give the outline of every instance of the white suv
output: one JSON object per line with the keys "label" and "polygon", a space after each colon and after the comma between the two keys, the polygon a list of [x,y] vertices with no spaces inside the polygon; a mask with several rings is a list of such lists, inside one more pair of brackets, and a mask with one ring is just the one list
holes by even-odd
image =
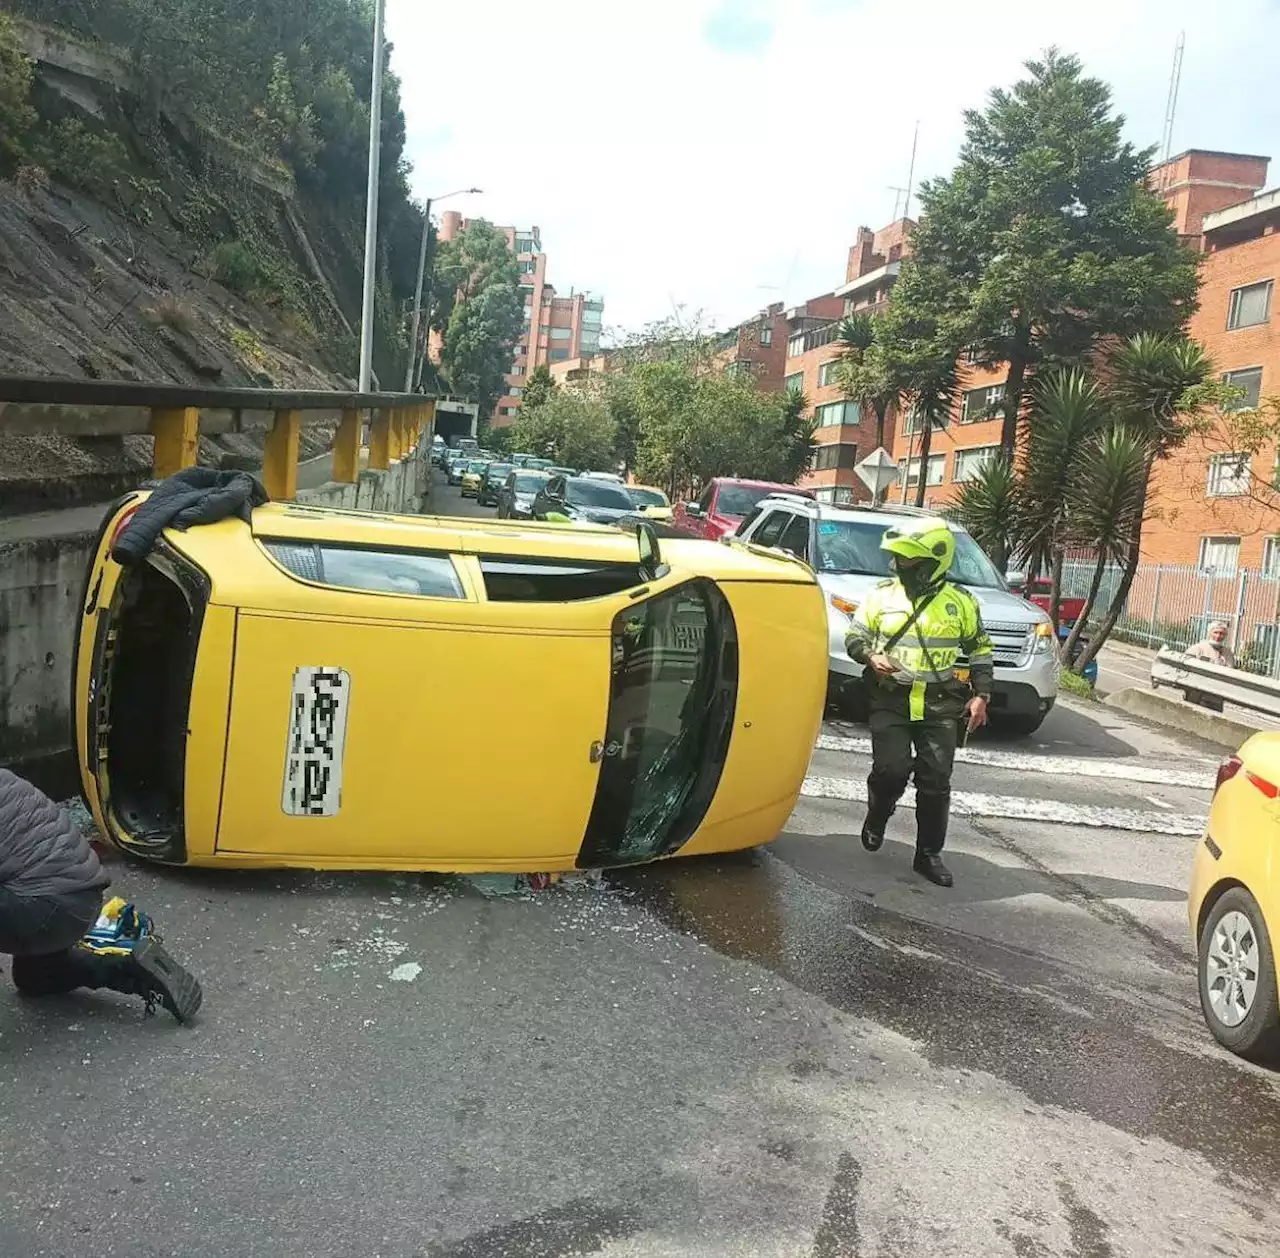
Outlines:
{"label": "white suv", "polygon": [[[890,556],[879,548],[883,532],[905,515],[936,514],[909,507],[829,506],[796,495],[774,494],[762,500],[742,522],[731,540],[784,551],[811,565],[826,596],[829,628],[829,684],[831,700],[856,717],[859,687],[849,685],[863,670],[848,655],[844,645],[851,615],[875,584],[892,574]],[[967,533],[952,525],[956,538],[955,560],[948,579],[967,588],[979,602],[983,624],[994,648],[994,688],[990,713],[994,725],[1029,734],[1038,728],[1057,699],[1059,655],[1049,618],[1040,608],[1012,593],[984,553]]]}

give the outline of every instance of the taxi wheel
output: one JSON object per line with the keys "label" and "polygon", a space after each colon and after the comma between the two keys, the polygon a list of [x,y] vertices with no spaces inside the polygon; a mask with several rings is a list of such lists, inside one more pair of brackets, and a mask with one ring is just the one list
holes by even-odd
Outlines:
{"label": "taxi wheel", "polygon": [[1280,994],[1277,990],[1275,958],[1265,920],[1255,898],[1242,887],[1232,887],[1216,901],[1205,924],[1199,943],[1199,992],[1204,1017],[1215,1038],[1227,1048],[1244,1057],[1261,1061],[1280,1061]]}

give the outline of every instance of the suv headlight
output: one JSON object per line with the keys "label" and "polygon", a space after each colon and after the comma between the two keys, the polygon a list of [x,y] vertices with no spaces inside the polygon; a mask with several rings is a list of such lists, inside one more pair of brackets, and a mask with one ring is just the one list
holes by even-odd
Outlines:
{"label": "suv headlight", "polygon": [[1036,655],[1046,654],[1056,649],[1056,638],[1052,624],[1047,621],[1040,621],[1033,626],[1032,653]]}

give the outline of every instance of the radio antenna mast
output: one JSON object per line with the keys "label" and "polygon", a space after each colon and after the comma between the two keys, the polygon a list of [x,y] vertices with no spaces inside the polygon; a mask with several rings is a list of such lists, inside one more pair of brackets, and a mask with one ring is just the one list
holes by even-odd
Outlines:
{"label": "radio antenna mast", "polygon": [[902,217],[905,219],[909,218],[913,189],[914,171],[916,161],[920,124],[917,118],[915,125],[907,183],[905,190],[905,202]]}
{"label": "radio antenna mast", "polygon": [[1173,133],[1185,45],[1185,30],[1179,34],[1175,49],[1168,96],[1165,125],[1161,148],[1162,162],[1167,162],[1171,156]]}

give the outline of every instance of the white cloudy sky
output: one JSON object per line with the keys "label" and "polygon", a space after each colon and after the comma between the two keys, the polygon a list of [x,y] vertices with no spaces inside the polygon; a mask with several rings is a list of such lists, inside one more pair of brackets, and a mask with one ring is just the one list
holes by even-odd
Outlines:
{"label": "white cloudy sky", "polygon": [[712,0],[386,0],[394,69],[401,75],[416,191],[425,197],[476,184],[486,191],[452,205],[505,224],[540,226],[553,284],[603,293],[607,325],[632,329],[682,306],[726,327],[775,299],[795,303],[843,282],[845,254],[860,223],[879,228],[893,217],[895,185],[905,184],[914,122],[921,122],[916,180],[949,171],[961,140],[961,110],[981,105],[990,87],[1014,82],[1022,62],[1052,43],[1081,56],[1089,70],[1110,82],[1135,144],[1161,140],[1174,45],[1181,30],[1188,35],[1173,148],[1202,147],[1280,156],[1280,0]]}

